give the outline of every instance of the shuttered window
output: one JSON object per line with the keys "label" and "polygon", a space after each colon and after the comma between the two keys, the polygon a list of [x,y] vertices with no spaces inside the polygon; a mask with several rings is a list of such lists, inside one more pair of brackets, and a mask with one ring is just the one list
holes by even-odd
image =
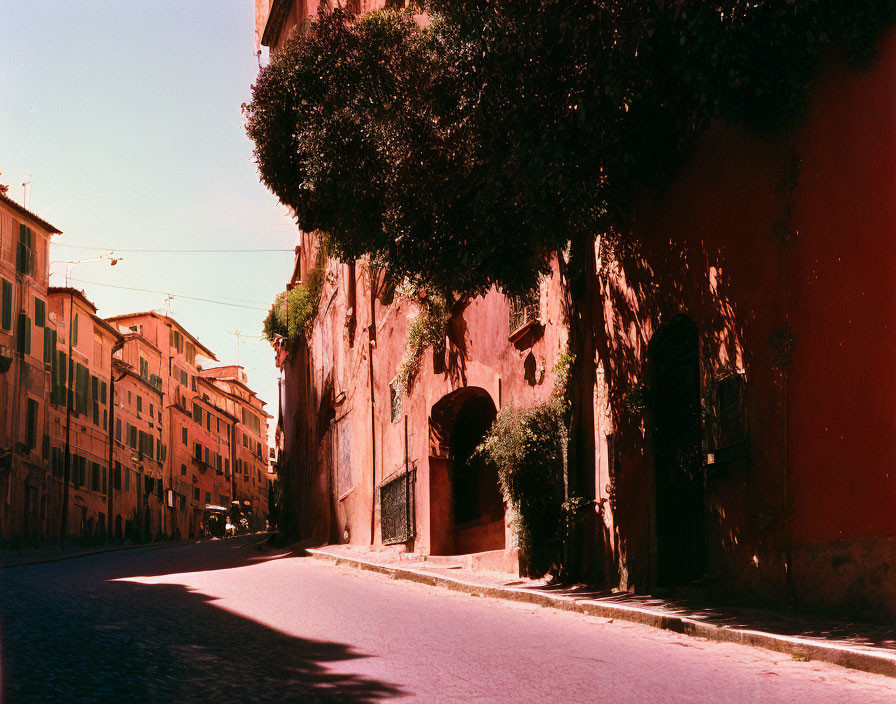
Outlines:
{"label": "shuttered window", "polygon": [[34,324],[39,327],[45,327],[46,312],[45,303],[42,299],[35,297],[34,304]]}
{"label": "shuttered window", "polygon": [[16,260],[17,271],[23,274],[31,275],[33,271],[34,234],[32,230],[25,225],[21,224],[19,228],[19,241],[17,245]]}
{"label": "shuttered window", "polygon": [[20,312],[18,319],[17,334],[17,349],[20,355],[31,354],[31,321],[26,314]]}
{"label": "shuttered window", "polygon": [[26,444],[29,450],[36,448],[37,428],[38,404],[34,399],[27,398],[27,423]]}
{"label": "shuttered window", "polygon": [[0,305],[2,305],[2,314],[0,314],[0,327],[4,330],[11,331],[12,327],[13,293],[13,288],[12,283],[2,278],[2,286],[0,286],[0,296],[2,296],[2,301],[0,301]]}

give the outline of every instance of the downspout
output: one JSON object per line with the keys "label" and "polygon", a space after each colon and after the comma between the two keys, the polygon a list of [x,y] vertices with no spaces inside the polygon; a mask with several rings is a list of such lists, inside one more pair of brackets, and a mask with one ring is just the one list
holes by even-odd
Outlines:
{"label": "downspout", "polygon": [[113,504],[114,482],[115,478],[114,473],[114,443],[115,405],[114,400],[115,386],[115,382],[124,378],[124,374],[116,381],[114,373],[114,354],[124,346],[124,339],[113,345],[110,357],[109,417],[108,426],[109,458],[109,476],[107,506],[107,520],[108,526],[107,535],[109,540],[113,534]]}
{"label": "downspout", "polygon": [[377,288],[374,271],[368,263],[368,268],[370,283],[370,324],[368,328],[369,342],[368,362],[370,409],[371,455],[371,484],[370,543],[373,547],[375,538],[376,478],[376,438],[374,376],[373,353],[376,343],[375,297]]}
{"label": "downspout", "polygon": [[71,472],[70,420],[71,416],[71,402],[70,395],[72,387],[72,376],[73,366],[71,362],[73,328],[74,324],[73,305],[73,296],[70,290],[69,300],[68,343],[67,341],[68,354],[64,371],[66,375],[65,386],[65,397],[66,413],[63,481],[63,496],[60,535],[60,543],[64,548],[67,528],[69,496],[69,487]]}
{"label": "downspout", "polygon": [[231,502],[236,500],[236,492],[235,469],[236,465],[235,452],[235,434],[236,419],[229,426],[228,437],[230,460],[230,474],[231,496]]}
{"label": "downspout", "polygon": [[[19,305],[17,314],[14,323],[15,336],[14,334],[15,356],[17,362],[14,374],[12,426],[10,436],[11,441],[10,448],[10,470],[8,482],[11,484],[15,475],[18,454],[16,450],[20,435],[20,429],[19,425],[21,404],[20,393],[22,379],[26,363],[24,350],[20,352],[22,341],[18,339],[19,323],[26,302],[27,292],[25,281],[17,266],[16,279]],[[28,507],[25,505],[25,511],[26,523]],[[30,335],[30,326],[25,334]],[[26,524],[22,529],[28,529]]]}

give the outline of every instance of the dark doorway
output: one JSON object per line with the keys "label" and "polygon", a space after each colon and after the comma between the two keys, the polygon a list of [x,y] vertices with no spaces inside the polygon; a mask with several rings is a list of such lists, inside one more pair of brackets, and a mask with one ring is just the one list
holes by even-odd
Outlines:
{"label": "dark doorway", "polygon": [[498,485],[497,471],[493,466],[484,462],[476,455],[475,450],[484,439],[496,415],[496,410],[490,398],[478,396],[466,401],[459,410],[452,430],[450,456],[453,472],[454,514],[456,525],[484,519],[493,520],[502,518],[504,514],[503,500]]}
{"label": "dark doorway", "polygon": [[431,434],[440,448],[438,455],[430,458],[430,491],[433,549],[444,554],[464,554],[505,549],[504,505],[495,468],[478,457],[475,451],[484,438],[497,414],[495,405],[487,392],[479,387],[465,387],[443,397],[433,408],[431,419]]}
{"label": "dark doorway", "polygon": [[652,338],[648,347],[649,374],[649,415],[652,433],[655,476],[657,583],[662,586],[675,586],[705,577],[704,488],[702,474],[702,459],[698,330],[693,322],[687,315],[678,315],[660,328]]}

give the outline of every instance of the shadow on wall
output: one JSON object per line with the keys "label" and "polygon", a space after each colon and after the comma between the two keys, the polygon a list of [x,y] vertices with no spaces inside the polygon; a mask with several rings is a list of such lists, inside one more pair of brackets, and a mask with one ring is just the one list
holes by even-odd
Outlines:
{"label": "shadow on wall", "polygon": [[[5,586],[3,603],[18,603],[18,608],[0,608],[3,617],[4,691],[8,701],[135,701],[158,702],[298,701],[367,703],[403,696],[396,686],[365,676],[334,672],[327,664],[367,657],[346,644],[295,637],[213,605],[214,598],[178,585],[97,580],[89,567],[100,563],[87,558],[73,570],[92,576],[79,585],[77,574],[73,580],[80,593],[77,617],[69,618],[63,613],[49,613],[38,619],[40,604],[27,605],[28,599],[46,601],[55,589],[71,589],[70,580],[46,581],[36,586],[19,574]],[[258,554],[245,549],[230,549],[224,540],[205,565],[174,557],[177,547],[165,552],[174,559],[155,561],[170,565],[166,572],[237,568],[259,560]],[[129,576],[150,562],[145,559],[125,560],[122,568],[107,569],[108,560],[102,562],[106,580]],[[58,603],[74,603],[70,595]]]}
{"label": "shadow on wall", "polygon": [[[689,447],[672,448],[683,477],[690,471],[704,490],[697,489],[692,512],[706,513],[706,540],[709,553],[742,550],[742,526],[734,525],[713,493],[711,473],[703,462],[706,453],[716,446],[719,434],[719,380],[735,375],[740,380],[749,379],[752,356],[745,343],[745,320],[739,312],[723,250],[708,248],[702,240],[673,244],[669,237],[648,247],[633,244],[634,237],[607,237],[600,241],[598,279],[602,310],[596,310],[596,356],[599,373],[606,386],[604,411],[612,430],[607,443],[610,456],[610,484],[601,488],[613,513],[613,532],[607,549],[611,572],[617,568],[623,587],[650,588],[664,577],[657,573],[658,512],[666,492],[657,469],[665,462],[660,446],[673,432],[675,413],[664,396],[670,387],[682,386],[669,379],[685,371],[689,365],[662,359],[670,345],[652,344],[677,320],[689,320],[695,325],[697,400],[683,405],[680,412],[697,415]],[[693,529],[694,541],[703,541],[700,528]]]}

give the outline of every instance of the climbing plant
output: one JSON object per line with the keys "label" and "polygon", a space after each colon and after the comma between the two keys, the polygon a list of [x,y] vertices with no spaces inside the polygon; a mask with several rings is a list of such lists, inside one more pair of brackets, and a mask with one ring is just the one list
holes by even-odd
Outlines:
{"label": "climbing plant", "polygon": [[428,348],[441,346],[445,340],[447,324],[450,318],[450,312],[444,298],[438,295],[428,295],[406,285],[398,290],[400,294],[418,302],[419,308],[412,316],[408,325],[406,348],[393,382],[400,393],[406,395],[411,390],[422,363],[424,353]]}
{"label": "climbing plant", "polygon": [[293,346],[299,339],[307,334],[318,310],[325,277],[323,268],[312,268],[307,274],[304,282],[296,285],[289,290],[278,295],[263,325],[263,334],[270,343],[279,338],[284,340],[288,347]]}

